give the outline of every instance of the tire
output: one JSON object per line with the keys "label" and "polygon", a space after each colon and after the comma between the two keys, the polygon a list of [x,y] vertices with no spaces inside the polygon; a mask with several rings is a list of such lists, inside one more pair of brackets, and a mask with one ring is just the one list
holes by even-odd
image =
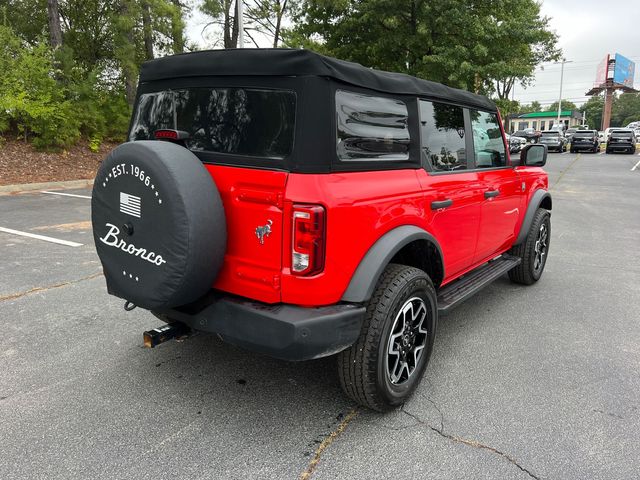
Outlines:
{"label": "tire", "polygon": [[509,271],[509,277],[512,282],[526,285],[530,285],[538,281],[543,273],[548,255],[551,234],[550,211],[540,208],[536,212],[525,241],[518,245],[512,247],[509,253],[521,259],[521,263],[516,267]]}
{"label": "tire", "polygon": [[607,154],[611,154],[611,153],[610,149],[605,149],[605,153]]}
{"label": "tire", "polygon": [[572,154],[577,152],[574,150],[576,149],[570,149],[570,153],[572,153]]}
{"label": "tire", "polygon": [[[357,403],[377,411],[388,411],[404,403],[410,396],[419,384],[431,354],[437,326],[437,296],[431,280],[425,272],[416,268],[390,263],[383,273],[368,305],[360,336],[353,346],[337,355],[338,376],[344,392]],[[407,326],[404,322],[403,310],[410,318],[415,317],[421,321],[409,330],[414,336],[402,335],[402,325]],[[411,360],[412,344],[414,349],[418,349],[418,359],[412,367]],[[402,349],[409,350],[408,362],[403,363]],[[393,347],[397,348],[397,353],[392,352]]]}
{"label": "tire", "polygon": [[226,224],[223,205],[218,191],[210,175],[196,156],[185,148],[166,141],[136,141],[126,143],[113,150],[102,163],[96,177],[92,195],[92,220],[95,245],[104,270],[108,292],[148,310],[170,308],[190,303],[198,299],[210,289],[222,265],[226,248]]}

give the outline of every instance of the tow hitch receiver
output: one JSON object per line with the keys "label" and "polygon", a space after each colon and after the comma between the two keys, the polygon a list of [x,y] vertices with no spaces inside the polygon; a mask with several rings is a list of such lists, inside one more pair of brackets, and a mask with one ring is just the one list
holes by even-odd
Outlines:
{"label": "tow hitch receiver", "polygon": [[183,337],[187,336],[191,331],[189,327],[184,324],[179,322],[174,322],[143,333],[144,346],[148,348],[152,348],[171,339]]}

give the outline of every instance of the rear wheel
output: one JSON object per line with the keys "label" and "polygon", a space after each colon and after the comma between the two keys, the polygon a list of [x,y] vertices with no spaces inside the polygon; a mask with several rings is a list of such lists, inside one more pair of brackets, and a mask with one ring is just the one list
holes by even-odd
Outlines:
{"label": "rear wheel", "polygon": [[520,244],[513,247],[509,253],[514,256],[521,258],[521,263],[509,272],[509,276],[512,282],[528,285],[530,285],[538,281],[542,274],[546,264],[549,248],[551,228],[550,221],[550,211],[541,208],[537,210],[525,241]]}
{"label": "rear wheel", "polygon": [[346,394],[357,403],[378,411],[386,411],[404,403],[419,384],[429,360],[434,342],[437,320],[437,296],[431,280],[423,270],[401,265],[390,264],[385,270],[367,307],[367,312],[360,336],[355,345],[337,355],[338,373],[342,387]]}

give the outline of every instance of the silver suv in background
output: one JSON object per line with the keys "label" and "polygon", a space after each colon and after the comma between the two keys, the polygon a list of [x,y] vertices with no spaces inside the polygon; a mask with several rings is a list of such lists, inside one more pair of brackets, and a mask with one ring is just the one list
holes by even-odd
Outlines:
{"label": "silver suv in background", "polygon": [[567,140],[560,132],[552,130],[540,132],[541,134],[539,142],[546,145],[549,151],[555,150],[554,151],[562,152],[566,151]]}

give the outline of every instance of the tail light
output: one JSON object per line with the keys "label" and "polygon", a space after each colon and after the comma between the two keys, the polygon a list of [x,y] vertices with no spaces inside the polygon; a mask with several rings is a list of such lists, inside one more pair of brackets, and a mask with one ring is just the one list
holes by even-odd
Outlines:
{"label": "tail light", "polygon": [[305,276],[314,275],[321,272],[324,268],[325,238],[325,210],[322,206],[316,205],[308,205],[294,204],[293,209],[292,263],[292,273],[296,275]]}

